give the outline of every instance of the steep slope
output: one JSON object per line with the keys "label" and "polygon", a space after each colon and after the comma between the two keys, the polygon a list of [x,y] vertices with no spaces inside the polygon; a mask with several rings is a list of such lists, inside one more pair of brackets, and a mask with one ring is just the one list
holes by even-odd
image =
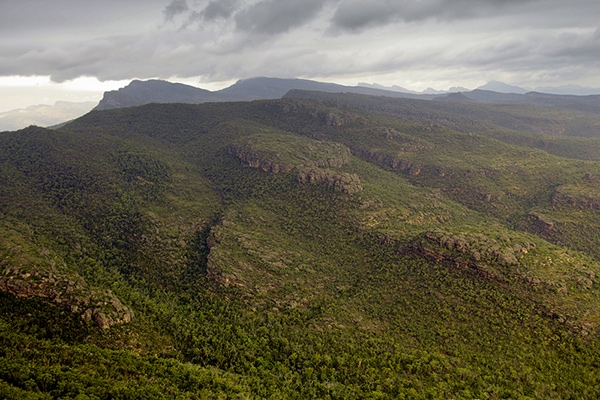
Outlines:
{"label": "steep slope", "polygon": [[[57,295],[49,299],[32,290],[18,298],[9,292],[0,296],[0,393],[6,397],[33,396],[74,397],[80,394],[102,398],[212,398],[240,396],[251,398],[553,398],[598,397],[599,259],[593,235],[595,220],[583,224],[587,232],[563,229],[560,220],[595,215],[598,162],[563,158],[490,138],[490,132],[501,130],[484,111],[529,127],[535,124],[514,109],[494,110],[490,107],[322,94],[320,99],[294,99],[198,105],[164,104],[93,112],[56,131],[35,128],[0,134],[0,199],[3,279],[34,287],[42,272],[53,276]],[[130,321],[102,329],[85,318],[85,310],[55,300],[74,292],[61,284],[66,278],[82,284],[77,289],[91,294],[108,292],[133,314]],[[550,225],[563,236],[549,235]]]}

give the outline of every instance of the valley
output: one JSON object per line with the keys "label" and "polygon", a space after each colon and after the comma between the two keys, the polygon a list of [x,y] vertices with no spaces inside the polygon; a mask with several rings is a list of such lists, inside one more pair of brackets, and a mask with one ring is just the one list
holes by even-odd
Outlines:
{"label": "valley", "polygon": [[278,99],[197,104],[153,103],[123,108],[97,109],[57,129],[34,127],[0,134],[0,398],[144,398],[155,399],[255,398],[406,399],[598,398],[598,357],[600,353],[600,115],[595,97],[562,98],[560,103],[488,101],[452,96],[431,100],[295,89]]}

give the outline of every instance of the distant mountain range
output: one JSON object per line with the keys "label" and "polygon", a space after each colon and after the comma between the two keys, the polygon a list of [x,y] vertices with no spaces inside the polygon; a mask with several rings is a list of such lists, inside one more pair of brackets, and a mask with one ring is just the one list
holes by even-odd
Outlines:
{"label": "distant mountain range", "polygon": [[[582,96],[600,94],[600,88],[592,88],[575,85],[570,85],[555,87],[546,86],[530,89],[517,86],[511,85],[496,81],[492,81],[476,88],[475,90],[484,90],[507,94],[509,93],[524,94],[530,92],[538,92],[550,94]],[[420,92],[414,91],[395,85],[388,87],[375,83],[369,83],[361,82],[358,86],[399,92],[403,93],[418,94],[437,95],[461,92],[468,92],[472,90],[464,87],[451,87],[447,90],[437,90],[432,88],[428,88]]]}
{"label": "distant mountain range", "polygon": [[463,91],[464,88],[451,88],[452,92],[424,93],[409,92],[397,86],[389,88],[375,84],[368,86],[348,86],[301,79],[286,79],[262,77],[242,80],[227,88],[213,92],[186,85],[157,80],[141,81],[132,81],[130,85],[115,91],[106,92],[95,110],[131,107],[151,103],[195,103],[260,100],[261,99],[279,99],[292,90],[296,90],[331,93],[350,93],[399,98],[410,98],[428,100],[459,101],[475,101],[491,103],[516,104],[523,104],[543,106],[556,106],[588,112],[600,113],[600,95],[578,96],[529,92],[522,88],[497,82],[491,82],[472,91]]}
{"label": "distant mountain range", "polygon": [[441,90],[437,90],[430,87],[420,92],[414,91],[395,85],[388,87],[375,83],[370,83],[360,82],[357,86],[370,88],[383,90],[394,91],[408,94],[429,95],[436,95],[469,91],[470,89],[463,87],[450,87],[447,91]]}
{"label": "distant mountain range", "polygon": [[531,90],[495,81],[490,82],[472,91],[463,87],[452,87],[445,91],[429,88],[421,92],[412,91],[396,85],[388,87],[375,83],[360,83],[356,86],[349,86],[303,79],[289,79],[259,77],[240,80],[231,86],[217,91],[211,91],[188,85],[160,80],[134,80],[127,86],[117,90],[105,92],[101,101],[94,107],[94,102],[83,103],[58,102],[54,105],[37,105],[0,113],[0,131],[19,129],[31,125],[52,126],[78,117],[93,109],[100,110],[138,106],[151,103],[180,103],[197,104],[211,102],[245,101],[281,98],[291,90],[315,91],[330,93],[351,93],[398,98],[409,98],[429,100],[458,101],[475,101],[516,104],[529,104],[547,106],[559,105],[574,109],[596,112],[600,109],[600,90],[578,86],[544,87]]}
{"label": "distant mountain range", "polygon": [[533,105],[548,107],[560,107],[575,110],[596,113],[600,113],[600,95],[577,96],[571,95],[559,95],[535,92],[528,92],[524,94],[514,93],[503,93],[487,90],[476,89],[470,92],[459,93],[465,97],[457,97],[452,94],[439,97],[435,100],[476,101],[488,103]]}
{"label": "distant mountain range", "polygon": [[139,81],[135,80],[125,87],[114,91],[105,92],[104,97],[95,109],[99,110],[137,106],[150,103],[188,103],[197,104],[209,102],[244,101],[282,98],[289,91],[294,89],[309,91],[317,91],[331,93],[353,93],[393,97],[408,97],[430,99],[434,97],[430,95],[420,95],[376,88],[377,87],[348,86],[302,79],[289,79],[259,77],[240,80],[230,87],[214,92],[182,84],[158,80]]}
{"label": "distant mountain range", "polygon": [[500,93],[510,93],[523,94],[531,92],[537,92],[547,94],[562,95],[581,96],[596,95],[600,94],[600,88],[593,88],[576,85],[568,85],[556,87],[547,86],[531,88],[526,88],[510,85],[496,81],[492,81],[475,89],[492,91]]}

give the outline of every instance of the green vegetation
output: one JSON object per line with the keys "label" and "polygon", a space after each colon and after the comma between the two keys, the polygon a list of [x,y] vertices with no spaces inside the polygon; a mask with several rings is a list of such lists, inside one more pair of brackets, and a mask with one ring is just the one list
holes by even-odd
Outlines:
{"label": "green vegetation", "polygon": [[0,134],[0,398],[150,399],[261,398],[402,399],[600,398],[600,287],[597,280],[600,273],[600,165],[591,151],[579,154],[577,149],[600,138],[593,128],[597,115],[570,110],[376,98],[354,95],[295,93],[300,99],[199,105],[165,104],[93,112],[55,131],[35,127]]}

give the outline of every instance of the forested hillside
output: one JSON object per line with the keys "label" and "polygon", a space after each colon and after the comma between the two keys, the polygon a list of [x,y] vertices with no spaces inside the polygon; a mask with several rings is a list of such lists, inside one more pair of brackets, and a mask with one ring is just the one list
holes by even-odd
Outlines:
{"label": "forested hillside", "polygon": [[56,130],[33,127],[0,135],[0,398],[153,399],[262,398],[401,399],[600,398],[600,286],[600,116],[593,112],[554,107],[488,104],[465,101],[431,101],[294,91],[281,100],[210,104],[157,104],[92,112]]}

